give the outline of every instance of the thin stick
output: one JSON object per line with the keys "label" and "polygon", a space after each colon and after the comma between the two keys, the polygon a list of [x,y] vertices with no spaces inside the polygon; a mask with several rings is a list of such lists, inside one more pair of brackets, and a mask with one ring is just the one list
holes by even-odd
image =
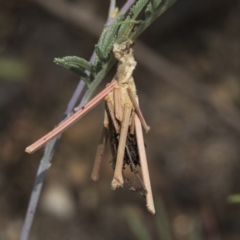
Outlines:
{"label": "thin stick", "polygon": [[117,81],[113,81],[102,91],[89,102],[75,113],[65,121],[61,123],[54,129],[47,134],[31,145],[27,147],[25,151],[29,153],[33,153],[47,143],[47,142],[61,133],[77,121],[100,102],[100,100],[104,98],[109,92],[111,92]]}
{"label": "thin stick", "polygon": [[108,96],[105,98],[107,111],[108,111],[114,127],[117,134],[118,133],[120,132],[120,128],[119,125],[116,120],[114,113],[113,105],[112,105],[111,101],[110,101]]}
{"label": "thin stick", "polygon": [[124,182],[123,180],[122,171],[123,165],[123,161],[125,150],[126,140],[129,126],[129,122],[132,109],[132,107],[126,104],[124,108],[124,114],[122,123],[121,127],[120,138],[118,146],[118,149],[116,163],[114,175],[111,185],[113,190],[114,190],[118,187],[122,187]]}
{"label": "thin stick", "polygon": [[146,131],[146,134],[150,129],[150,128],[147,124],[144,118],[140,108],[137,102],[136,101],[135,95],[130,88],[127,88],[128,94],[131,100],[137,114],[139,119],[140,119],[141,122],[145,131]]}
{"label": "thin stick", "polygon": [[104,117],[103,126],[108,129],[109,127],[109,121],[108,114],[105,108],[104,113]]}
{"label": "thin stick", "polygon": [[96,156],[95,158],[94,165],[92,170],[91,177],[93,181],[98,181],[99,179],[101,165],[103,158],[103,157],[105,150],[106,144],[108,140],[108,129],[104,127],[103,128],[101,136],[97,150]]}
{"label": "thin stick", "polygon": [[147,161],[144,143],[143,137],[142,128],[140,121],[137,115],[135,115],[135,125],[137,141],[139,155],[140,159],[142,174],[144,185],[147,191],[146,198],[146,204],[148,211],[149,211],[153,214],[155,213],[155,209],[153,199],[151,185],[149,174],[148,166]]}
{"label": "thin stick", "polygon": [[113,91],[114,103],[115,115],[118,120],[121,121],[123,120],[123,111],[122,102],[123,98],[122,100],[122,95],[120,86],[115,86],[117,87],[114,87]]}
{"label": "thin stick", "polygon": [[131,135],[134,135],[135,131],[135,112],[133,112],[131,118],[130,132]]}

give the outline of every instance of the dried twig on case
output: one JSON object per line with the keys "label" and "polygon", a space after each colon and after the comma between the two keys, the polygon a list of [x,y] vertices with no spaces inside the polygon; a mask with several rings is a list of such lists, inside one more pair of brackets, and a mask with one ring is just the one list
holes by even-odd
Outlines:
{"label": "dried twig on case", "polygon": [[[131,186],[130,190],[141,193],[146,198],[147,208],[153,215],[155,212],[147,162],[143,137],[142,130],[142,125],[146,132],[148,132],[150,128],[147,124],[139,107],[135,84],[132,75],[133,72],[137,63],[134,58],[132,46],[133,44],[132,40],[128,40],[121,44],[114,44],[113,49],[114,56],[118,61],[118,65],[117,72],[112,82],[101,92],[88,103],[54,129],[43,137],[25,149],[27,153],[32,153],[44,145],[54,137],[61,133],[73,124],[94,107],[105,97],[106,107],[104,117],[103,129],[96,156],[91,176],[92,179],[96,181],[99,179],[99,174],[107,139],[109,138],[113,159],[112,163],[113,163],[114,174],[111,186],[113,190],[122,186],[127,179],[124,176],[123,171],[127,165],[129,166],[131,171],[135,173],[142,186],[138,187]],[[141,166],[142,180],[138,172],[137,166]]]}
{"label": "dried twig on case", "polygon": [[151,213],[155,213],[155,211],[152,193],[151,184],[150,180],[148,167],[145,149],[142,130],[140,120],[137,115],[135,118],[135,124],[136,134],[138,149],[140,160],[142,174],[144,185],[146,189],[147,192],[146,197],[147,208]]}
{"label": "dried twig on case", "polygon": [[43,146],[49,141],[64,131],[69,127],[79,120],[82,117],[93,108],[112,90],[116,83],[114,79],[105,89],[96,96],[89,102],[75,113],[67,119],[59,124],[59,125],[50,132],[26,148],[25,151],[28,153],[32,153],[34,152]]}
{"label": "dried twig on case", "polygon": [[[133,42],[129,40],[121,44],[114,44],[113,52],[118,61],[118,69],[115,77],[117,83],[112,92],[109,93],[105,99],[106,103],[106,110],[109,122],[108,127],[110,144],[113,157],[113,164],[114,174],[111,186],[114,191],[117,187],[122,187],[124,183],[123,171],[126,165],[129,165],[131,171],[134,172],[142,185],[140,188],[131,187],[130,190],[135,191],[139,191],[146,198],[147,208],[151,213],[155,213],[148,168],[142,131],[141,123],[146,132],[148,132],[150,128],[147,124],[139,107],[134,80],[132,76],[133,70],[135,69],[136,63],[134,59],[132,46]],[[138,173],[137,166],[141,166],[143,181]]]}

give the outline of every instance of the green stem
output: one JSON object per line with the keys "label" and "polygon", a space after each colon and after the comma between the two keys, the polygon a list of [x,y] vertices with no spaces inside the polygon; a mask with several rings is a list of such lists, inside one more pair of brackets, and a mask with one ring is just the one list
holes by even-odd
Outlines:
{"label": "green stem", "polygon": [[77,107],[81,107],[85,105],[92,97],[98,87],[109,71],[112,67],[116,61],[116,59],[112,56],[109,60],[103,67],[101,71],[96,75],[95,79],[91,84],[90,86],[84,95],[79,106]]}

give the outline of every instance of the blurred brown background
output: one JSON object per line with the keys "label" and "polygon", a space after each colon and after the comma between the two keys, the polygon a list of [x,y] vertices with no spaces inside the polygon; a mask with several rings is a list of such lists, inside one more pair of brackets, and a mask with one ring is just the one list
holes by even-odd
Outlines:
{"label": "blurred brown background", "polygon": [[[240,110],[240,3],[236,0],[178,0],[178,2],[153,24],[137,41],[135,52],[138,63],[134,75],[142,108],[151,129],[145,139],[154,196],[157,204],[161,200],[169,217],[172,239],[240,240],[240,205],[227,203],[227,197],[231,194],[240,192]],[[43,152],[39,151],[33,155],[24,154],[25,147],[53,128],[59,121],[78,82],[78,78],[68,71],[54,64],[52,59],[69,55],[76,55],[89,59],[107,16],[109,1],[79,0],[21,0],[0,0],[0,7],[0,147],[0,240],[17,240],[24,219],[37,168]],[[130,224],[131,220],[126,213],[129,209],[133,210],[153,239],[160,239],[155,218],[147,212],[143,198],[139,195],[130,192],[127,187],[114,191],[110,189],[112,174],[108,153],[98,183],[90,181],[90,174],[103,120],[103,103],[65,132],[58,147],[45,182],[31,233],[31,240],[98,239],[136,239]],[[115,71],[112,71],[101,86],[110,81]],[[192,237],[196,224],[200,227],[198,233]],[[125,1],[117,1],[118,5],[122,5]]]}

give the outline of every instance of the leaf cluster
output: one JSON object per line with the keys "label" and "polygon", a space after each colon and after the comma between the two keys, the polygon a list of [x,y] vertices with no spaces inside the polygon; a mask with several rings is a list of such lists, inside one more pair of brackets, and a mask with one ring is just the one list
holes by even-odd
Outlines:
{"label": "leaf cluster", "polygon": [[[110,59],[114,59],[111,51],[114,43],[121,43],[129,39],[135,40],[156,18],[177,0],[138,0],[133,6],[128,13],[120,13],[115,19],[114,23],[105,27],[101,34],[97,45],[95,45],[95,50],[96,56],[95,61],[91,63],[84,59],[76,56],[69,56],[61,58],[55,58],[54,62],[70,70],[79,76],[89,87],[95,79],[98,74],[103,68],[104,65],[108,63]],[[140,14],[144,11],[143,19],[138,19]]]}

